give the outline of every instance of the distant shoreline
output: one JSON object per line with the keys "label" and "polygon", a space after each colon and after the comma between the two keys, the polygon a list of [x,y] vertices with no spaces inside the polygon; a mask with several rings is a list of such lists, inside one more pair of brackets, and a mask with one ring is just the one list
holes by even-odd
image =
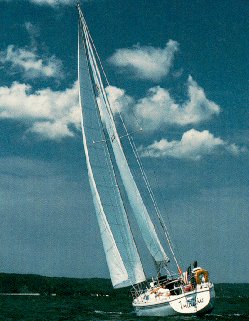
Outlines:
{"label": "distant shoreline", "polygon": [[[0,274],[0,296],[43,296],[78,295],[82,296],[86,295],[111,296],[130,296],[130,287],[121,289],[113,289],[110,279],[100,278],[84,278],[54,277],[50,277],[32,274],[1,273]],[[228,290],[226,289],[238,288],[243,292],[249,292],[249,283],[215,283],[215,289],[217,292],[221,291],[223,292]]]}

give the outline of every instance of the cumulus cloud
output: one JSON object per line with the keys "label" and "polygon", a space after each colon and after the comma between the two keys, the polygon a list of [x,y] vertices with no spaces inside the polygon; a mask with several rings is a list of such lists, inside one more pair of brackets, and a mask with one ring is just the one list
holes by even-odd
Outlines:
{"label": "cumulus cloud", "polygon": [[43,137],[53,140],[60,139],[64,137],[72,137],[74,136],[73,132],[69,129],[66,119],[59,120],[53,121],[49,121],[35,122],[32,126],[29,131],[32,132],[36,133],[42,136]]}
{"label": "cumulus cloud", "polygon": [[[112,86],[107,87],[106,90],[114,113],[121,112],[125,117],[126,122],[133,126],[138,125],[137,120],[144,123],[144,130],[147,129],[151,130],[160,129],[165,125],[184,125],[195,124],[209,119],[214,115],[220,113],[220,107],[207,99],[204,92],[190,76],[188,82],[188,89],[189,99],[181,105],[176,104],[167,90],[159,87],[154,87],[149,90],[149,95],[141,99],[137,102],[122,89]],[[200,131],[192,129],[183,134],[180,141],[175,140],[169,141],[166,139],[162,139],[146,147],[142,146],[138,149],[142,157],[170,157],[184,159],[198,160],[207,155],[217,152],[227,152],[235,156],[247,151],[245,147],[240,147],[233,143],[229,143],[218,137],[214,137],[208,130]]]}
{"label": "cumulus cloud", "polygon": [[168,74],[173,62],[175,53],[178,51],[178,43],[175,41],[169,40],[164,49],[159,48],[155,48],[151,46],[143,46],[137,45],[129,49],[125,48],[116,50],[116,52],[109,58],[109,62],[116,66],[120,67],[123,70],[128,69],[136,77],[142,79],[149,79],[154,81],[158,81],[164,77]]}
{"label": "cumulus cloud", "polygon": [[30,45],[22,48],[11,44],[4,50],[0,51],[0,65],[4,66],[7,71],[11,72],[20,73],[21,76],[26,79],[43,78],[55,78],[60,79],[64,77],[63,68],[61,60],[57,58],[53,55],[46,55],[45,53],[39,54],[37,37],[38,39],[40,32],[38,27],[30,22],[25,22],[23,26],[26,30],[29,36],[30,40]]}
{"label": "cumulus cloud", "polygon": [[18,48],[13,45],[9,45],[6,50],[0,51],[0,62],[4,65],[9,64],[11,69],[11,70],[18,71],[22,72],[23,76],[28,79],[44,77],[63,78],[62,66],[62,62],[54,56],[48,57],[40,57],[37,53],[35,49]]}
{"label": "cumulus cloud", "polygon": [[161,139],[160,141],[156,141],[152,144],[146,147],[141,146],[139,149],[140,155],[143,157],[151,157],[155,158],[162,157],[170,157],[182,159],[200,160],[203,156],[214,153],[219,149],[222,149],[223,151],[227,151],[235,155],[239,154],[239,153],[245,151],[234,144],[230,144],[218,137],[217,138],[207,130],[201,131],[202,132],[192,129],[183,134],[181,140],[179,141],[174,140],[170,141],[166,139]]}
{"label": "cumulus cloud", "polygon": [[143,122],[144,129],[151,130],[155,130],[162,127],[164,125],[174,124],[182,126],[199,123],[210,119],[211,117],[220,113],[220,107],[206,97],[204,90],[200,87],[197,84],[190,75],[187,83],[188,89],[188,100],[182,104],[178,104],[171,96],[168,90],[165,89],[158,86],[149,89],[147,96],[139,100],[135,107],[136,113],[142,120]]}
{"label": "cumulus cloud", "polygon": [[115,113],[122,112],[127,113],[130,106],[134,105],[134,99],[130,96],[126,94],[124,89],[121,89],[117,87],[113,86],[109,86],[105,88],[113,113]]}
{"label": "cumulus cloud", "polygon": [[220,107],[206,97],[204,90],[189,76],[187,84],[188,92],[188,99],[182,104],[177,104],[170,94],[169,91],[159,86],[153,87],[149,89],[146,96],[136,101],[131,97],[126,94],[124,90],[116,87],[110,86],[107,90],[109,94],[109,98],[113,107],[114,112],[118,110],[130,115],[131,115],[131,110],[137,120],[138,118],[142,125],[144,130],[151,131],[161,129],[166,125],[174,125],[183,126],[193,124],[197,124],[210,119],[214,116],[220,114]]}
{"label": "cumulus cloud", "polygon": [[18,119],[24,121],[29,119],[30,126],[29,131],[37,133],[46,138],[52,139],[56,139],[75,135],[71,127],[80,128],[80,111],[78,105],[78,89],[77,82],[70,88],[68,88],[63,91],[54,91],[49,88],[33,91],[30,85],[15,82],[9,87],[0,87],[0,118],[5,119]]}

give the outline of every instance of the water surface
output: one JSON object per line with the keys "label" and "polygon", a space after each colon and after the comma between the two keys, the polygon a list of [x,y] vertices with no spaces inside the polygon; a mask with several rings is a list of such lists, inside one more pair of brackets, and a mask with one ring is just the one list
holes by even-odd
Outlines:
{"label": "water surface", "polygon": [[165,320],[169,321],[194,320],[198,321],[203,320],[211,321],[216,320],[220,321],[227,320],[249,320],[249,310],[247,286],[243,287],[236,285],[219,286],[217,293],[215,308],[211,314],[201,317],[187,316],[165,317],[137,317],[133,312],[131,304],[132,298],[128,296],[79,296],[10,296],[0,296],[0,321],[57,321],[61,320],[78,321],[97,321],[101,320],[126,321],[136,321],[140,320],[155,321]]}

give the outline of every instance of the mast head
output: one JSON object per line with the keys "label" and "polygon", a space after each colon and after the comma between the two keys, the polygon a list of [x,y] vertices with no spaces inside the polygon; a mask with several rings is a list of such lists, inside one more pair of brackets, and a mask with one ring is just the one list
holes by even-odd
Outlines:
{"label": "mast head", "polygon": [[76,8],[77,8],[80,19],[83,15],[80,4],[80,0],[77,0]]}
{"label": "mast head", "polygon": [[80,1],[78,0],[77,0],[76,4],[76,8],[79,10],[77,11],[81,11],[80,5]]}

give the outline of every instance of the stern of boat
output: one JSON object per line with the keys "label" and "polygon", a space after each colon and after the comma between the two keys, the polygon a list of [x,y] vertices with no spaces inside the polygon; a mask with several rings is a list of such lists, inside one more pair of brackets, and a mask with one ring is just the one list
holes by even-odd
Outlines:
{"label": "stern of boat", "polygon": [[201,285],[197,285],[196,289],[184,295],[176,300],[170,302],[171,307],[178,313],[181,314],[203,314],[210,313],[212,310],[214,306],[215,293],[214,289],[214,285],[211,283],[205,283]]}
{"label": "stern of boat", "polygon": [[200,285],[198,284],[194,290],[176,295],[158,296],[154,293],[153,294],[153,289],[148,289],[140,293],[133,301],[133,306],[137,315],[140,316],[168,316],[182,314],[187,315],[191,315],[206,314],[211,312],[213,308],[215,296],[214,286],[211,282],[207,282]]}

